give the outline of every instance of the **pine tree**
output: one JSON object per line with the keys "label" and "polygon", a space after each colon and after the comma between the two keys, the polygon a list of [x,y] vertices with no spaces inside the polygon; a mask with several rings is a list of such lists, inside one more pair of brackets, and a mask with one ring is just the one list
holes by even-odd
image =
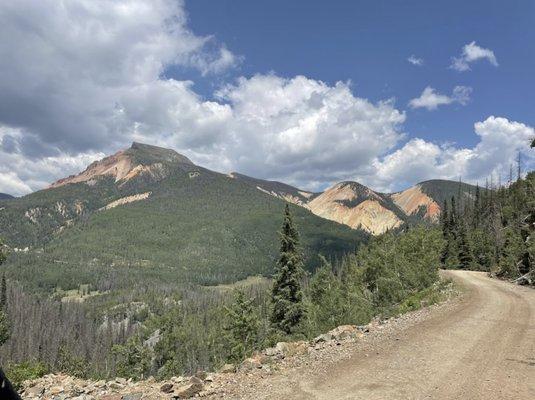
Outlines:
{"label": "pine tree", "polygon": [[[309,319],[313,326],[314,330],[314,334],[327,331],[341,324],[344,317],[345,309],[346,308],[344,302],[349,296],[347,288],[343,288],[342,282],[333,272],[332,266],[324,257],[320,256],[322,264],[315,272],[310,281],[308,292],[308,297],[311,303],[310,308]],[[344,271],[345,279],[348,278],[348,271]]]}
{"label": "pine tree", "polygon": [[1,280],[0,287],[0,311],[4,311],[6,310],[7,302],[7,289],[6,284],[5,273],[4,273]]}
{"label": "pine tree", "polygon": [[477,185],[476,188],[474,203],[473,208],[473,215],[472,224],[474,229],[475,229],[479,228],[481,221],[481,195],[479,185]]}
{"label": "pine tree", "polygon": [[[0,347],[9,339],[10,335],[10,325],[7,314],[6,286],[5,273],[2,277],[2,281],[0,289]],[[5,260],[5,256],[2,250],[2,243],[0,240],[0,266]]]}
{"label": "pine tree", "polygon": [[301,279],[303,275],[303,258],[299,249],[299,242],[298,233],[294,225],[288,204],[286,205],[283,225],[280,234],[281,245],[280,250],[280,256],[276,266],[276,271],[272,291],[272,309],[271,322],[275,330],[287,334],[295,333],[305,314],[305,309],[303,303],[303,296],[301,286]]}
{"label": "pine tree", "polygon": [[233,362],[239,362],[251,354],[254,348],[258,333],[259,323],[259,319],[253,305],[253,299],[247,299],[243,290],[236,289],[234,296],[234,301],[230,307],[225,307],[228,322],[225,327],[226,334],[229,342],[229,360]]}
{"label": "pine tree", "polygon": [[459,223],[458,236],[458,247],[459,251],[458,256],[459,264],[462,269],[474,269],[474,261],[466,226],[463,220]]}
{"label": "pine tree", "polygon": [[458,240],[459,230],[458,209],[456,204],[455,197],[451,197],[451,207],[448,211],[447,202],[445,205],[447,215],[443,217],[443,233],[445,241],[444,247],[441,256],[441,261],[445,268],[458,268],[460,263],[458,258],[459,254],[459,245]]}
{"label": "pine tree", "polygon": [[444,200],[442,211],[440,216],[440,220],[442,231],[443,237],[445,241],[441,255],[441,260],[440,258],[441,264],[445,267],[447,267],[447,262],[450,257],[450,246],[449,241],[451,240],[450,221],[450,216],[448,208],[448,204],[447,200]]}

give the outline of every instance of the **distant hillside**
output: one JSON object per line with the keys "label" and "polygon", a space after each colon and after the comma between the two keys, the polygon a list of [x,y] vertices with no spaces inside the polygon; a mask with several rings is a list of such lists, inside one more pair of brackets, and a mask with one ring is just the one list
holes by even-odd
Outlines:
{"label": "distant hillside", "polygon": [[0,193],[0,200],[9,200],[14,198],[14,196],[4,193]]}
{"label": "distant hillside", "polygon": [[304,206],[311,200],[319,194],[319,193],[310,192],[301,190],[281,182],[258,179],[234,172],[233,172],[228,175],[233,178],[244,182],[255,187],[259,190],[271,195],[285,200],[298,205]]}
{"label": "distant hillside", "polygon": [[59,180],[46,189],[18,198],[0,201],[0,235],[13,250],[8,266],[13,276],[47,290],[52,290],[57,286],[72,288],[84,283],[91,283],[102,288],[123,287],[141,281],[150,284],[182,284],[188,282],[211,284],[230,282],[256,274],[270,275],[278,252],[278,235],[285,201],[290,202],[301,235],[308,268],[313,268],[318,261],[318,254],[336,257],[353,250],[371,234],[376,235],[409,223],[438,220],[443,199],[460,194],[465,197],[474,195],[475,187],[457,182],[437,180],[423,182],[402,192],[391,194],[380,193],[356,182],[341,182],[321,193],[307,192],[283,183],[258,179],[235,173],[225,175],[197,166],[188,159],[172,150],[135,142],[130,148],[93,163],[80,174]]}
{"label": "distant hillside", "polygon": [[414,223],[420,221],[437,222],[439,217],[444,199],[454,196],[464,198],[472,197],[477,187],[465,183],[443,180],[432,180],[420,183],[403,191],[395,193],[383,193],[377,192],[357,182],[340,182],[320,193],[307,192],[283,183],[263,180],[252,178],[232,172],[231,176],[244,182],[264,192],[309,209],[318,216],[347,225],[354,229],[360,229],[375,235],[383,233],[388,230],[399,228],[405,223]]}
{"label": "distant hillside", "polygon": [[[241,180],[196,166],[186,158],[170,150],[135,143],[131,148],[95,163],[79,175],[56,182],[49,188],[2,204],[3,209],[0,213],[0,233],[11,247],[21,249],[30,247],[28,252],[18,251],[11,257],[8,267],[13,276],[47,290],[57,287],[72,288],[82,283],[91,283],[101,287],[126,287],[134,282],[161,284],[193,282],[208,284],[238,280],[254,274],[271,274],[278,251],[278,234],[285,202]],[[301,235],[308,268],[312,268],[317,261],[318,252],[333,258],[352,250],[368,236],[364,233],[318,217],[303,207],[291,206]]]}
{"label": "distant hillside", "polygon": [[315,214],[328,219],[342,223],[356,229],[362,229],[375,235],[400,227],[404,221],[404,214],[391,202],[389,198],[377,193],[363,185],[355,182],[341,182],[328,189],[309,202],[308,206]]}

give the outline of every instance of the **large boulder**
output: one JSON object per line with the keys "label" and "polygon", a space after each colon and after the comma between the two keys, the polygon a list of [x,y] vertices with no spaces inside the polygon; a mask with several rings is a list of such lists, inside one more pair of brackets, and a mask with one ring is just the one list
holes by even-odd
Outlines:
{"label": "large boulder", "polygon": [[180,387],[175,390],[173,394],[173,398],[184,399],[191,398],[203,390],[204,384],[202,380],[196,377],[192,377],[189,384]]}

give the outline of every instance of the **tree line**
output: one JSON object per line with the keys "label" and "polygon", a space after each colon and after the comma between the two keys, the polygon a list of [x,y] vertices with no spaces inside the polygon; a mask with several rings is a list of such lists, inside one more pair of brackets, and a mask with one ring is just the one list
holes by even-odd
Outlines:
{"label": "tree line", "polygon": [[441,218],[441,226],[445,243],[441,256],[441,262],[444,268],[455,268],[487,271],[499,277],[514,279],[521,283],[535,283],[535,172],[530,172],[523,178],[519,167],[515,179],[511,170],[509,181],[506,185],[487,184],[483,189],[478,186],[472,196],[462,196],[460,193],[444,203]]}

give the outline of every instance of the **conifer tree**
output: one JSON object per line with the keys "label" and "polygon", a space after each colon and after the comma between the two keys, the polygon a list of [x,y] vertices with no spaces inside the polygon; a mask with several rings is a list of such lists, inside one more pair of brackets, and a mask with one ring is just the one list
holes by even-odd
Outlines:
{"label": "conifer tree", "polygon": [[473,208],[473,213],[472,224],[474,229],[475,229],[479,228],[481,221],[481,195],[479,185],[476,186],[476,187],[474,203]]}
{"label": "conifer tree", "polygon": [[275,330],[287,334],[295,333],[305,314],[301,284],[301,279],[303,275],[303,258],[299,248],[299,242],[298,233],[294,225],[288,204],[285,206],[284,220],[280,236],[281,245],[280,250],[280,256],[277,262],[272,291],[272,307],[271,322]]}
{"label": "conifer tree", "polygon": [[229,359],[233,362],[239,362],[251,354],[254,348],[255,342],[257,337],[259,325],[259,319],[253,305],[253,299],[247,299],[245,293],[241,290],[237,289],[234,294],[234,301],[230,307],[225,307],[228,321],[225,327],[226,334],[229,341],[230,353]]}
{"label": "conifer tree", "polygon": [[[7,314],[6,286],[5,278],[5,274],[3,274],[0,290],[0,347],[9,339],[10,335],[10,326]],[[2,243],[0,240],[0,266],[5,260],[5,256],[2,250]]]}
{"label": "conifer tree", "polygon": [[459,252],[458,258],[461,269],[474,269],[474,263],[472,251],[470,244],[466,226],[463,220],[459,223],[458,236],[458,246]]}
{"label": "conifer tree", "polygon": [[[340,324],[344,316],[345,308],[344,300],[348,299],[349,295],[348,291],[344,290],[342,282],[333,272],[331,264],[322,256],[320,256],[322,264],[315,272],[310,281],[308,292],[308,297],[310,301],[309,319],[315,329],[315,333],[324,332],[333,328]],[[343,272],[347,279],[346,271]]]}
{"label": "conifer tree", "polygon": [[2,274],[2,277],[0,285],[0,310],[5,311],[7,304],[7,288],[6,283],[5,274],[6,273]]}

